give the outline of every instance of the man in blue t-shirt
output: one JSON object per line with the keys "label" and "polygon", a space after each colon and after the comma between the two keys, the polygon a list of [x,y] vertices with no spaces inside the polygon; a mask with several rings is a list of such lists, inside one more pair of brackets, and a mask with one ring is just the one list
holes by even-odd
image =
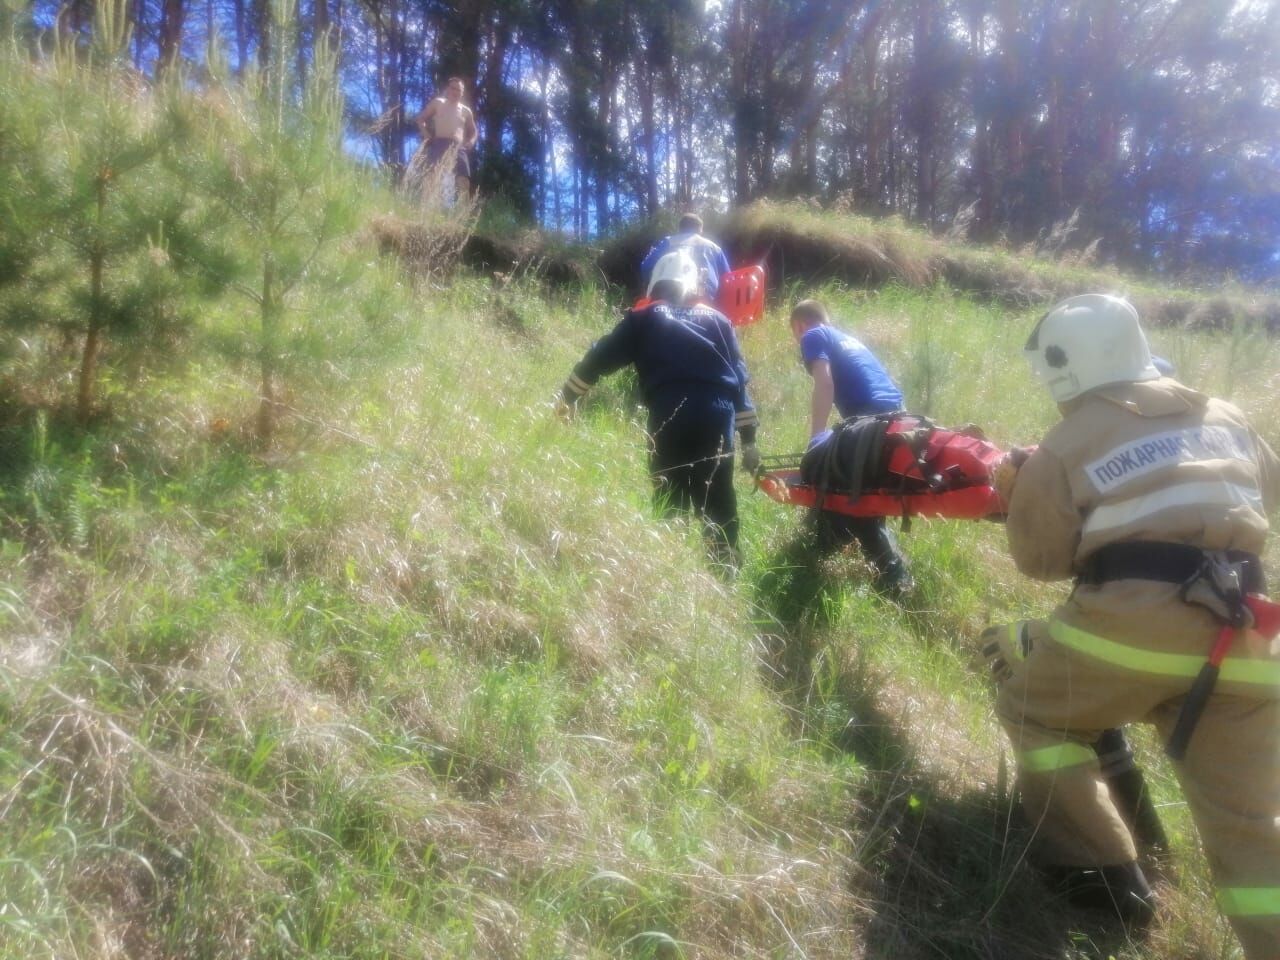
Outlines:
{"label": "man in blue t-shirt", "polygon": [[826,430],[833,404],[842,418],[903,410],[903,397],[900,389],[871,350],[854,337],[830,325],[825,307],[818,300],[803,300],[793,308],[790,320],[792,331],[800,346],[803,361],[814,382],[811,406],[810,431],[811,439]]}
{"label": "man in blue t-shirt", "polygon": [[732,270],[727,257],[717,244],[702,235],[703,223],[697,214],[687,213],[680,218],[677,233],[667,236],[654,245],[642,261],[641,270],[646,282],[650,282],[650,275],[656,263],[665,255],[675,251],[684,251],[698,267],[698,283],[694,294],[715,302],[721,278]]}
{"label": "man in blue t-shirt", "polygon": [[[807,299],[795,304],[789,318],[792,332],[800,347],[802,359],[814,383],[810,407],[810,446],[822,440],[827,431],[833,405],[843,418],[903,410],[903,393],[871,350],[852,336],[830,325],[827,310],[818,300]],[[859,518],[817,509],[811,513],[820,550],[837,550],[856,538],[868,560],[877,571],[876,588],[899,598],[915,586],[904,557],[883,518]]]}

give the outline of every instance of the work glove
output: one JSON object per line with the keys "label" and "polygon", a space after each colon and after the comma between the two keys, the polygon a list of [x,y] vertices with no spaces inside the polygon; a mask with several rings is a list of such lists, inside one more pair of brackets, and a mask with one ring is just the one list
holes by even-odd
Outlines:
{"label": "work glove", "polygon": [[1018,472],[1034,450],[1015,446],[999,461],[993,471],[992,484],[1006,509],[1010,503]]}
{"label": "work glove", "polygon": [[759,476],[761,472],[761,456],[758,449],[754,444],[742,446],[740,461],[740,465],[742,470],[754,476]]}

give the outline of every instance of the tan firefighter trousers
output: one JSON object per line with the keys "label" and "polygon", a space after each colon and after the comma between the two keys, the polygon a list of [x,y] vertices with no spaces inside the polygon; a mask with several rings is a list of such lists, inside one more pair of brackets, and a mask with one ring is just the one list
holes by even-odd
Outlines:
{"label": "tan firefighter trousers", "polygon": [[[1026,621],[990,629],[983,634],[983,647],[998,681],[997,711],[1015,750],[1023,803],[1046,861],[1063,866],[1097,867],[1125,863],[1136,858],[1134,842],[1111,800],[1091,746],[1104,730],[1134,722],[1152,722],[1166,742],[1198,665],[1187,657],[1143,663],[1139,652],[1056,621]],[[1280,700],[1262,691],[1278,679],[1271,675],[1280,663],[1257,666],[1258,697],[1248,695],[1249,683],[1226,684],[1229,692],[1214,692],[1194,732],[1187,755],[1175,768],[1216,880],[1218,903],[1239,937],[1248,960],[1280,959]]]}

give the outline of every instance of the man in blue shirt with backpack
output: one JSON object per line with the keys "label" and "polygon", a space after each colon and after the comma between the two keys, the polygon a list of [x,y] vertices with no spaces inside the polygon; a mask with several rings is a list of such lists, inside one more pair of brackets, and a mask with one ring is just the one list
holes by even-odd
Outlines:
{"label": "man in blue shirt with backpack", "polygon": [[703,222],[697,214],[687,213],[680,218],[677,233],[665,237],[650,250],[641,263],[641,273],[652,284],[651,273],[659,260],[672,252],[681,251],[688,255],[697,268],[697,283],[691,294],[715,302],[722,277],[731,271],[729,261],[721,248],[714,242],[702,235]]}

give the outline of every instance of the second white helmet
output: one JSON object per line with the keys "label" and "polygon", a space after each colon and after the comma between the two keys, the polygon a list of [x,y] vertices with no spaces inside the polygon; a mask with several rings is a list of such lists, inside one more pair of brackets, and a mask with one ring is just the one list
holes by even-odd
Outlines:
{"label": "second white helmet", "polygon": [[679,288],[678,300],[682,301],[698,290],[698,267],[688,253],[680,249],[663,255],[654,266],[649,281],[646,296],[651,297],[656,284],[664,280],[670,281]]}
{"label": "second white helmet", "polygon": [[1087,294],[1069,298],[1056,305],[1038,323],[1027,342],[1024,351],[1035,375],[1045,384],[1055,401],[1065,402],[1097,387],[1113,383],[1145,381],[1160,378],[1160,373],[1152,362],[1150,351],[1135,308],[1126,299],[1106,294]]}

